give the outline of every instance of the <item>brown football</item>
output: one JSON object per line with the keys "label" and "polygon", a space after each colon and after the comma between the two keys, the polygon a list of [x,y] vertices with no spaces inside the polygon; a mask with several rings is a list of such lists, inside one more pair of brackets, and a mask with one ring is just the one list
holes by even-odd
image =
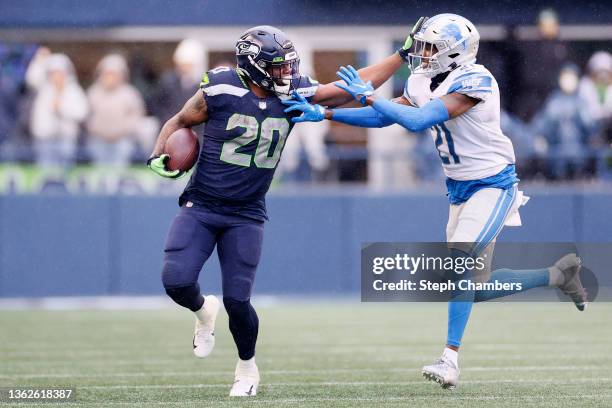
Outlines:
{"label": "brown football", "polygon": [[197,160],[199,152],[199,142],[197,136],[194,131],[189,128],[181,128],[170,135],[165,144],[164,153],[168,154],[170,158],[166,164],[167,168],[172,171],[176,170],[187,171],[193,167]]}

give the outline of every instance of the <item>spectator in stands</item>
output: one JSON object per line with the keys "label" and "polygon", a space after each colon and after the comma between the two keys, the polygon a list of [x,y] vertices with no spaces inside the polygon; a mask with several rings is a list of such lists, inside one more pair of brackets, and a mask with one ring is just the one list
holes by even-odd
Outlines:
{"label": "spectator in stands", "polygon": [[[290,137],[287,138],[283,151],[283,158],[279,165],[279,175],[286,181],[304,181],[304,179],[312,181],[323,181],[330,163],[326,151],[325,140],[326,136],[329,132],[329,121],[316,122],[306,122],[296,125],[293,130]],[[302,62],[300,68],[302,74],[307,73],[314,72],[314,68],[307,62]],[[303,156],[307,159],[308,169],[304,166],[301,166]],[[224,66],[230,66],[230,62],[223,62]],[[300,172],[303,168],[307,172]]]}
{"label": "spectator in stands", "polygon": [[612,142],[612,108],[612,55],[606,51],[598,51],[590,59],[587,66],[587,74],[581,79],[579,87],[579,94],[588,106],[589,111],[594,119],[599,122],[600,130],[600,141]]}
{"label": "spectator in stands", "polygon": [[558,88],[550,95],[543,108],[534,118],[533,127],[537,135],[541,135],[546,142],[547,146],[546,158],[550,174],[553,179],[562,179],[586,176],[594,170],[589,166],[589,144],[596,128],[588,108],[578,93],[579,75],[578,68],[571,63],[563,66],[558,77]]}
{"label": "spectator in stands", "polygon": [[2,145],[0,152],[3,159],[13,160],[21,158],[27,158],[27,154],[19,154],[18,150],[23,151],[24,145],[30,146],[28,126],[30,114],[31,98],[27,98],[27,90],[25,84],[25,74],[33,57],[37,51],[38,47],[32,44],[10,43],[0,43],[0,141]]}
{"label": "spectator in stands", "polygon": [[14,129],[17,115],[15,107],[18,95],[17,87],[3,75],[0,75],[0,144],[11,137]]}
{"label": "spectator in stands", "polygon": [[161,123],[165,122],[176,113],[193,94],[198,87],[205,69],[205,60],[206,58],[203,46],[198,40],[192,39],[184,39],[178,46],[174,53],[173,60],[175,67],[172,71],[163,74],[151,108],[154,115],[158,117]]}
{"label": "spectator in stands", "polygon": [[27,85],[30,90],[36,92],[45,84],[47,77],[47,67],[48,61],[52,54],[50,48],[41,45],[36,51],[27,69],[25,79]]}
{"label": "spectator in stands", "polygon": [[484,65],[493,75],[498,83],[501,95],[503,95],[500,101],[502,108],[512,113],[516,113],[518,104],[517,99],[525,89],[521,83],[521,77],[520,62],[522,57],[521,50],[524,43],[517,39],[516,34],[517,30],[515,26],[508,26],[506,29],[507,36],[503,39],[488,41],[481,41],[479,45],[478,63]]}
{"label": "spectator in stands", "polygon": [[37,161],[42,166],[68,166],[74,163],[78,136],[80,132],[80,126],[87,114],[88,110],[87,99],[83,90],[77,82],[73,64],[65,54],[51,54],[45,62],[46,81],[40,84],[33,104],[30,129],[32,133]]}
{"label": "spectator in stands", "polygon": [[532,178],[540,172],[540,162],[537,156],[539,146],[536,145],[536,139],[531,126],[506,110],[502,109],[500,118],[502,133],[512,140],[517,164],[518,171],[522,180]]}
{"label": "spectator in stands", "polygon": [[87,92],[90,109],[90,114],[87,122],[88,150],[95,164],[102,165],[127,166],[134,148],[134,138],[138,132],[138,128],[144,117],[144,101],[138,90],[127,82],[129,73],[127,63],[123,56],[116,54],[109,54],[99,62],[96,71],[96,80]]}
{"label": "spectator in stands", "polygon": [[553,9],[545,9],[539,14],[538,25],[538,32],[533,39],[526,33],[520,46],[520,58],[515,61],[515,67],[520,73],[520,84],[522,91],[519,97],[515,99],[516,105],[515,113],[523,120],[529,120],[535,112],[539,111],[546,98],[556,87],[556,77],[550,73],[556,72],[564,63],[570,59],[568,45],[559,39],[560,26],[557,15]]}
{"label": "spectator in stands", "polygon": [[411,157],[410,157],[413,162],[415,175],[419,182],[430,184],[438,183],[445,180],[442,166],[440,164],[440,158],[438,150],[435,148],[430,131],[426,130],[421,132],[415,133],[409,136],[414,136],[414,144]]}

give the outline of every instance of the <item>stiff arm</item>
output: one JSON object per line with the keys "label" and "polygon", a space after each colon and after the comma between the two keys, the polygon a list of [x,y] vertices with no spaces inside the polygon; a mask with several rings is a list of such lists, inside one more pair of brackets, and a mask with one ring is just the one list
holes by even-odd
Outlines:
{"label": "stiff arm", "polygon": [[452,93],[433,100],[419,108],[415,107],[403,96],[390,100],[370,96],[366,98],[366,103],[369,107],[352,109],[326,109],[324,118],[360,127],[385,127],[396,123],[413,132],[419,132],[449,119],[461,115],[476,105],[480,100],[458,93]]}

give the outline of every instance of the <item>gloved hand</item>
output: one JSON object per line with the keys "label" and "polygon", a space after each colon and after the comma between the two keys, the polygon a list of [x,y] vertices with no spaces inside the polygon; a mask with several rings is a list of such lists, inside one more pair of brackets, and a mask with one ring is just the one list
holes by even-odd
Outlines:
{"label": "gloved hand", "polygon": [[347,84],[336,83],[335,85],[350,94],[355,99],[364,105],[367,97],[373,95],[374,89],[370,80],[366,84],[360,77],[357,71],[349,64],[348,68],[342,66],[336,74]]}
{"label": "gloved hand", "polygon": [[397,52],[404,61],[409,62],[409,49],[412,48],[414,35],[418,32],[424,23],[429,17],[420,17],[416,24],[413,27],[410,33],[406,39],[402,47],[399,48]]}
{"label": "gloved hand", "polygon": [[283,100],[282,104],[290,106],[283,111],[287,113],[294,111],[300,111],[304,114],[300,116],[291,118],[291,121],[295,123],[306,122],[318,122],[325,119],[325,109],[323,106],[316,104],[315,105],[311,104],[301,95],[294,91],[292,95],[294,99]]}
{"label": "gloved hand", "polygon": [[170,171],[172,170],[167,169],[166,164],[171,157],[167,154],[163,154],[159,156],[154,156],[150,157],[147,161],[147,166],[153,171],[159,175],[163,177],[177,179],[183,176],[185,172],[178,170]]}

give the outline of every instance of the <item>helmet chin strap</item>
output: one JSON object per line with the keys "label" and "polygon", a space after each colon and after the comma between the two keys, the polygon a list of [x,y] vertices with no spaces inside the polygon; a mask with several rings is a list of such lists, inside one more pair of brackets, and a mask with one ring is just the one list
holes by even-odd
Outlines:
{"label": "helmet chin strap", "polygon": [[254,79],[246,70],[243,70],[248,77],[258,86],[262,88],[271,91],[275,90],[274,89],[274,82],[270,75],[255,62],[252,56],[248,56],[248,58],[252,66],[253,66],[265,76],[265,81],[267,81],[273,85],[272,87],[267,87],[269,86],[264,85],[263,81],[259,82]]}
{"label": "helmet chin strap", "polygon": [[291,79],[283,79],[283,85],[279,85],[275,82],[273,82],[274,89],[275,93],[282,95],[290,95],[291,89]]}
{"label": "helmet chin strap", "polygon": [[270,75],[270,74],[256,64],[253,58],[249,55],[249,59],[252,65],[266,77],[265,80],[269,82],[273,86],[266,86],[262,83],[259,83],[253,79],[249,73],[245,70],[240,70],[250,79],[258,86],[269,91],[271,91],[278,95],[289,96],[291,93],[291,88],[292,78],[282,79],[283,85],[278,85]]}
{"label": "helmet chin strap", "polygon": [[431,65],[433,61],[437,66],[434,70],[434,68],[429,69],[424,72],[426,77],[431,78],[435,77],[437,75],[445,72],[446,71],[442,71],[439,62],[430,60],[430,65]]}

